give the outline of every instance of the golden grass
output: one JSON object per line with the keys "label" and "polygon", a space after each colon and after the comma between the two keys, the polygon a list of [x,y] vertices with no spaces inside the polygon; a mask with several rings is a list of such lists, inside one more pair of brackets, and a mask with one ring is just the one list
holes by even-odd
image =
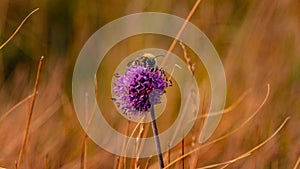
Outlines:
{"label": "golden grass", "polygon": [[193,75],[194,75],[195,72],[195,68],[196,64],[191,62],[191,58],[188,56],[186,47],[185,46],[182,42],[179,42],[180,45],[183,51],[183,56],[185,60],[189,70],[190,70]]}
{"label": "golden grass", "polygon": [[162,63],[162,68],[165,65],[168,58],[168,57],[173,50],[174,50],[175,46],[178,41],[178,40],[185,28],[187,24],[188,23],[195,12],[201,1],[202,0],[197,0],[193,6],[185,20],[185,21],[178,32],[175,38],[170,46],[168,50],[168,52],[164,58],[163,62]]}
{"label": "golden grass", "polygon": [[35,104],[36,96],[38,88],[39,81],[41,69],[44,57],[43,55],[40,60],[36,77],[33,93],[32,104],[31,102],[30,110],[27,115],[27,117],[25,131],[21,147],[20,149],[17,163],[16,168],[19,169],[20,167],[23,155],[26,145],[28,137],[31,121],[31,120],[33,113],[34,106]]}
{"label": "golden grass", "polygon": [[[86,134],[83,136],[70,99],[70,79],[73,65],[77,55],[85,40],[96,30],[106,23],[131,12],[150,11],[166,12],[182,17],[196,25],[205,32],[218,51],[225,68],[228,84],[228,101],[233,103],[222,112],[197,116],[197,125],[205,117],[222,113],[228,113],[223,119],[212,141],[198,146],[195,142],[200,126],[194,126],[193,131],[178,145],[165,153],[167,167],[172,168],[187,168],[193,163],[192,158],[196,158],[194,166],[200,168],[218,167],[223,168],[239,166],[242,162],[244,168],[250,168],[254,166],[271,166],[271,168],[299,168],[300,161],[299,152],[299,132],[296,131],[299,125],[299,113],[300,108],[297,104],[297,94],[299,90],[299,61],[298,57],[300,38],[299,24],[300,18],[298,10],[299,2],[293,1],[278,2],[274,3],[270,0],[264,1],[202,1],[198,11],[200,0],[178,1],[158,2],[152,0],[150,4],[140,0],[136,7],[132,1],[124,1],[122,5],[117,5],[112,1],[95,3],[95,2],[64,4],[58,4],[47,0],[42,2],[33,2],[25,6],[10,2],[8,6],[9,12],[7,16],[1,16],[0,25],[1,33],[16,29],[0,47],[0,111],[0,166],[6,168],[18,168],[18,165],[25,168],[113,168],[157,168],[156,158],[144,158],[128,159],[124,157],[117,157],[100,148],[88,138]],[[182,33],[178,32],[176,39],[166,42],[160,39],[148,43],[147,39],[142,41],[157,47],[164,46],[171,51],[179,53],[195,73],[201,91],[206,89],[203,81],[208,79],[202,78],[201,65],[189,48],[181,44],[176,47],[177,39]],[[25,75],[33,75],[29,65],[35,61],[22,62],[18,60],[22,54],[34,58],[42,55],[49,56],[47,64],[43,65],[45,72],[39,82],[41,90],[36,96],[27,87],[30,82],[35,83],[34,79],[27,81]],[[138,138],[147,137],[150,124],[137,124],[131,127],[125,123],[120,123],[115,126],[117,130],[131,136],[138,135],[136,141],[140,148],[137,153],[145,146]],[[23,13],[22,9],[29,9],[40,5],[40,11],[30,24],[24,24],[38,9],[33,11],[25,17],[20,24],[14,21],[18,16],[10,17],[14,13]],[[118,53],[114,56],[130,53],[133,47],[145,47],[140,44],[134,43],[129,47],[117,47]],[[39,113],[31,113],[31,120],[29,116],[33,101],[30,105],[27,117],[23,114],[27,102],[31,99],[35,100],[34,111]],[[250,132],[257,133],[257,138],[247,138],[247,130],[241,130],[247,126]],[[272,87],[272,92],[268,84],[266,94],[258,91],[262,85],[269,83]],[[18,64],[6,65],[6,60],[15,58]],[[262,150],[263,146],[273,146],[266,155]],[[12,72],[7,79],[3,70]],[[24,136],[20,133],[24,130],[23,121],[26,125]],[[244,113],[254,109],[250,116]],[[110,89],[102,86],[101,91]],[[210,103],[203,103],[204,108]],[[259,115],[260,110],[265,113]],[[209,145],[210,149],[203,149]],[[264,98],[262,103],[259,98]],[[261,160],[260,156],[266,157]],[[185,28],[183,24],[181,31]],[[3,108],[9,106],[8,110]],[[284,124],[286,128],[282,130]]]}
{"label": "golden grass", "polygon": [[4,119],[12,112],[17,108],[28,101],[33,97],[33,94],[32,94],[28,96],[16,104],[14,106],[4,113],[1,114],[0,118],[0,122]]}
{"label": "golden grass", "polygon": [[296,162],[294,167],[293,168],[293,169],[297,169],[300,163],[300,157],[298,157],[297,162]]}
{"label": "golden grass", "polygon": [[11,39],[15,36],[22,26],[26,21],[29,17],[37,11],[40,9],[38,8],[36,8],[36,9],[29,13],[23,20],[11,36],[0,46],[0,51],[10,40],[11,42]]}
{"label": "golden grass", "polygon": [[274,137],[278,134],[278,133],[284,126],[290,118],[291,117],[287,117],[284,121],[272,135],[264,141],[255,147],[241,155],[231,160],[229,160],[225,162],[214,164],[211,165],[198,168],[199,169],[205,169],[212,168],[220,166],[226,167],[231,164],[236,162],[237,161],[249,156],[255,151],[260,148],[268,142]]}
{"label": "golden grass", "polygon": [[213,144],[222,140],[237,132],[243,127],[250,122],[253,118],[261,109],[266,102],[269,96],[270,90],[270,86],[268,83],[267,88],[266,96],[262,102],[253,114],[246,120],[237,128],[230,132],[216,139],[204,144],[199,146],[191,151],[181,156],[173,161],[169,164],[165,166],[165,168],[169,168],[170,167],[179,161],[190,155],[209,145]]}

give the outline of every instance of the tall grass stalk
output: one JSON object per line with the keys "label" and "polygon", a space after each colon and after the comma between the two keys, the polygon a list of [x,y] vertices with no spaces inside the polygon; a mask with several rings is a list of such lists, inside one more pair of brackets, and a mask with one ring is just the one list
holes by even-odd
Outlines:
{"label": "tall grass stalk", "polygon": [[17,163],[16,168],[19,169],[21,164],[22,159],[24,150],[25,150],[26,145],[29,133],[29,132],[31,121],[32,116],[36,98],[37,90],[39,82],[40,73],[44,57],[43,55],[40,59],[37,73],[35,83],[33,94],[32,102],[31,104],[30,111],[28,113],[28,118],[27,118],[25,131],[22,143],[19,153],[18,159]]}
{"label": "tall grass stalk", "polygon": [[168,57],[174,48],[176,44],[177,43],[179,38],[183,32],[187,24],[188,23],[195,12],[201,1],[202,0],[197,0],[187,17],[186,16],[185,22],[184,22],[176,36],[168,50],[168,51],[162,63],[162,65],[163,67],[166,63]]}

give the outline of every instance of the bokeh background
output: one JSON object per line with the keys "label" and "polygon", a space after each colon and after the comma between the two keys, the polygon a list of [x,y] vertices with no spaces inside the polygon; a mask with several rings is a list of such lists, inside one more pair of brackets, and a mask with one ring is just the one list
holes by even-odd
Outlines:
{"label": "bokeh background", "polygon": [[[195,168],[232,159],[256,146],[266,139],[276,130],[286,117],[291,117],[287,124],[274,139],[248,157],[228,166],[228,168],[275,168],[292,168],[300,155],[300,37],[300,1],[294,0],[239,0],[203,0],[190,20],[205,33],[217,50],[224,65],[227,81],[227,107],[235,103],[245,92],[249,91],[245,98],[231,112],[224,114],[218,128],[210,140],[214,139],[235,129],[251,115],[262,102],[266,94],[267,84],[270,84],[270,94],[268,100],[254,119],[237,133],[194,154],[184,160],[185,168]],[[39,60],[41,56],[45,56],[41,73],[38,92],[28,142],[22,163],[22,168],[80,168],[84,133],[76,117],[72,103],[72,72],[77,57],[83,45],[92,34],[104,25],[122,16],[139,12],[163,12],[185,18],[194,5],[194,0],[163,1],[155,0],[132,0],[90,1],[68,0],[64,1],[54,0],[31,1],[15,0],[0,0],[0,44],[4,43],[14,31],[28,13],[39,7],[37,12],[31,16],[16,35],[0,52],[0,117],[20,101],[32,93]],[[121,42],[108,53],[99,69],[99,77],[103,78],[98,85],[99,102],[111,102],[103,107],[106,117],[117,130],[124,133],[127,123],[117,112],[109,98],[111,77],[119,62],[132,52],[148,47],[162,48],[167,50],[173,40],[163,36],[145,35],[132,37]],[[26,116],[30,106],[29,99],[0,120],[0,167],[13,168],[17,159],[25,128]],[[87,139],[87,151],[86,162],[87,168],[113,168],[119,159],[116,155],[110,154]],[[190,49],[187,49],[191,62],[196,64],[195,75],[203,96],[201,113],[205,113],[209,102],[209,80],[201,63]],[[185,152],[191,150],[196,146],[195,139],[201,128],[201,120],[195,126],[184,142]],[[163,116],[157,123],[164,131],[176,117],[176,113]],[[171,161],[180,156],[181,144],[171,150]],[[178,43],[173,52],[183,57],[182,49]],[[156,156],[150,160],[150,167],[158,168]],[[169,111],[176,111],[179,102],[174,101],[172,106],[168,106]],[[140,159],[139,163],[142,169],[145,165],[146,159]],[[132,159],[126,159],[128,169]],[[181,168],[181,162],[171,168]],[[135,127],[133,123],[130,132]]]}

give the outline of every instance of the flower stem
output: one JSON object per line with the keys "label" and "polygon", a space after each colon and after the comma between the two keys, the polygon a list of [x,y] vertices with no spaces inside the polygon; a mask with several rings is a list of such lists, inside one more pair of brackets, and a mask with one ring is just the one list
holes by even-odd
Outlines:
{"label": "flower stem", "polygon": [[160,166],[161,169],[164,168],[164,163],[162,155],[160,142],[158,134],[158,130],[156,122],[155,115],[154,106],[151,106],[151,111],[152,125],[152,129],[154,134],[155,144],[156,142],[156,147],[158,158],[158,159]]}

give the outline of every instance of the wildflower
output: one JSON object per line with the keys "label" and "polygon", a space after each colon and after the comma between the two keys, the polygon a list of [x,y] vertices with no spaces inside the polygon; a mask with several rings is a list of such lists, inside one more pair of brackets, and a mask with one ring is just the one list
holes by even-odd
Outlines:
{"label": "wildflower", "polygon": [[116,96],[113,100],[114,100],[119,108],[126,114],[133,115],[131,114],[147,113],[153,105],[161,103],[160,96],[165,93],[166,87],[171,86],[171,81],[167,77],[163,69],[155,67],[148,67],[143,65],[132,65],[128,67],[124,75],[114,74],[117,79],[114,84],[113,91]]}

